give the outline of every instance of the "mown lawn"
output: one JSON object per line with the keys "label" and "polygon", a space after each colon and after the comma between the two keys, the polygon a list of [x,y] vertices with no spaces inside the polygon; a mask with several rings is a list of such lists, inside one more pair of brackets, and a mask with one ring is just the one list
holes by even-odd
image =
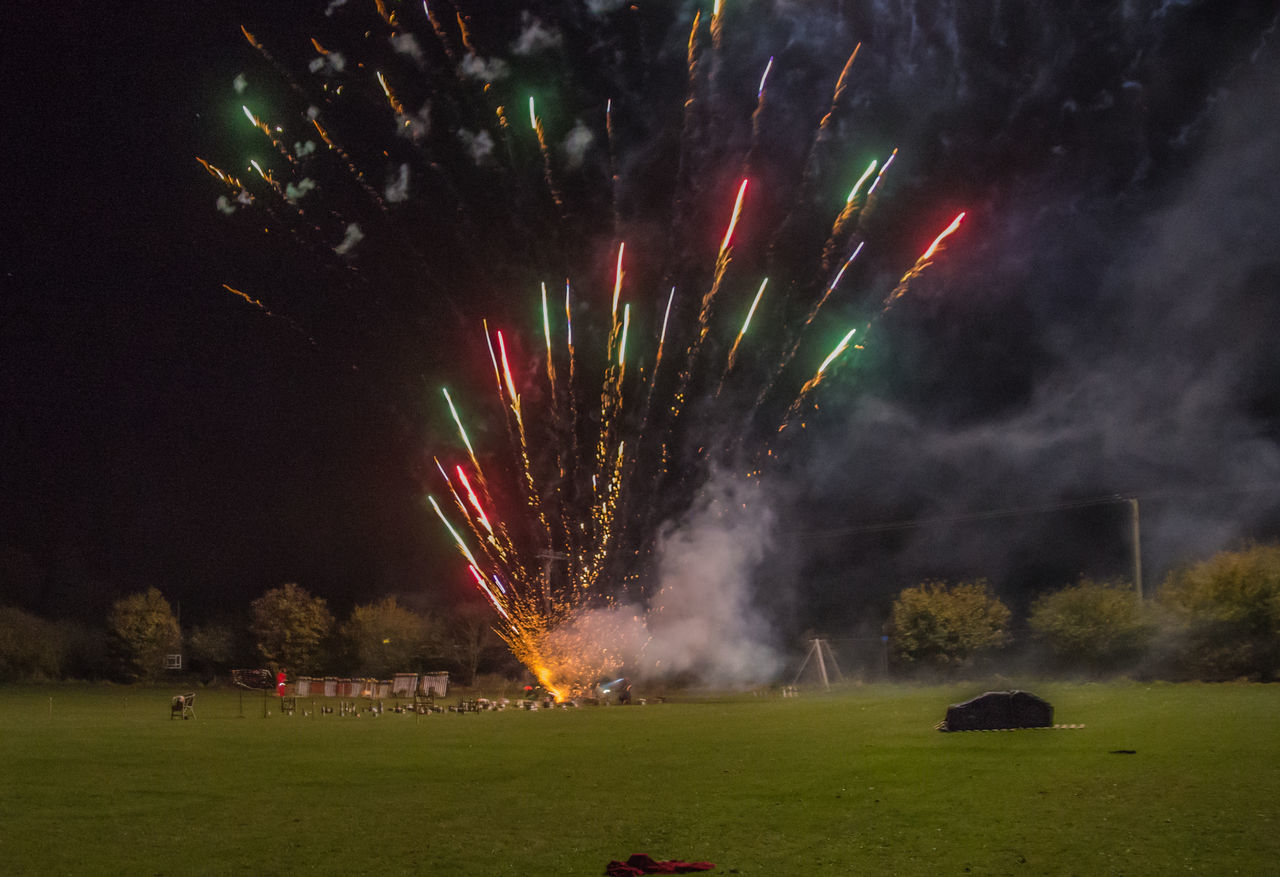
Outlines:
{"label": "mown lawn", "polygon": [[944,734],[932,729],[949,704],[993,686],[870,686],[796,698],[750,697],[703,698],[641,706],[457,715],[263,716],[261,695],[234,691],[200,691],[195,721],[169,719],[169,689],[74,686],[0,688],[0,871],[12,874],[308,874],[600,875],[608,861],[635,853],[716,862],[716,873],[763,875],[854,874],[1272,874],[1280,856],[1280,685],[1024,684],[1054,704],[1057,722],[1086,724],[1084,729]]}

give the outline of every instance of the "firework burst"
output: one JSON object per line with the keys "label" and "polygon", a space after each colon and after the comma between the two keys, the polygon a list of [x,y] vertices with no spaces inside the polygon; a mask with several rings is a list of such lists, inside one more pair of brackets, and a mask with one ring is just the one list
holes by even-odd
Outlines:
{"label": "firework burst", "polygon": [[[438,485],[427,502],[457,549],[461,574],[493,608],[495,630],[555,697],[569,697],[645,651],[644,602],[656,594],[655,547],[660,526],[688,509],[711,468],[758,472],[774,440],[846,357],[856,331],[835,321],[843,337],[807,380],[799,366],[821,353],[807,338],[832,298],[868,278],[852,276],[867,236],[866,219],[896,152],[882,162],[844,161],[853,171],[826,169],[859,50],[845,46],[826,94],[817,102],[805,137],[809,151],[794,171],[770,167],[765,142],[793,133],[769,131],[769,109],[787,63],[772,55],[747,60],[764,75],[737,83],[730,75],[735,11],[717,4],[692,20],[685,57],[686,100],[673,112],[647,105],[623,67],[608,70],[594,88],[571,88],[563,50],[549,47],[535,65],[522,55],[530,41],[499,37],[510,21],[406,6],[343,23],[338,7],[323,36],[300,42],[305,75],[263,35],[243,33],[269,72],[287,85],[279,124],[245,105],[243,113],[279,161],[242,177],[200,160],[238,206],[264,215],[314,252],[393,284],[426,278],[456,302],[463,291],[489,302],[504,324],[513,301],[532,301],[542,324],[532,332],[482,327],[494,379],[491,393],[442,391],[458,444],[439,440]],[[577,35],[640,54],[653,29],[623,13],[615,18],[569,16]],[[961,221],[957,216],[859,327],[861,334],[931,265]],[[653,173],[664,161],[675,169],[655,224],[653,196],[622,169]],[[675,147],[646,162],[642,145],[673,120],[681,127]],[[508,107],[526,103],[530,127],[510,126]],[[466,426],[473,420],[492,442],[477,449]],[[549,290],[566,277],[562,313]],[[259,297],[228,286],[236,296],[266,312]],[[575,344],[575,315],[588,321]],[[370,143],[368,125],[387,135]],[[502,46],[522,46],[505,60]],[[596,131],[573,116],[600,122]]]}

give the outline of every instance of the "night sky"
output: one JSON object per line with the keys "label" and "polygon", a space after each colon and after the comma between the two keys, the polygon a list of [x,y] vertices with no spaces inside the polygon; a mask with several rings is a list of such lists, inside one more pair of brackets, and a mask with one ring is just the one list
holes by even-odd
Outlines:
{"label": "night sky", "polygon": [[[648,323],[665,302],[664,271],[705,251],[696,235],[669,240],[671,227],[720,233],[750,134],[756,84],[770,55],[778,97],[765,116],[753,176],[759,255],[740,254],[741,266],[813,262],[799,244],[842,198],[869,157],[900,151],[865,233],[870,254],[825,314],[809,358],[845,325],[861,323],[957,210],[969,214],[940,259],[874,327],[856,361],[831,376],[763,488],[769,545],[749,572],[781,629],[878,624],[877,599],[923,577],[988,577],[1012,600],[1078,577],[1129,575],[1129,504],[1089,502],[1108,496],[1140,498],[1148,588],[1173,565],[1249,539],[1280,535],[1280,250],[1280,116],[1275,4],[1243,1],[1091,4],[727,1],[723,55],[706,57],[705,114],[691,126],[682,116],[691,4],[529,3],[501,16],[468,9],[478,56],[510,66],[494,86],[525,145],[487,169],[464,145],[488,116],[476,85],[448,67],[418,4],[391,4],[428,53],[414,101],[429,102],[435,172],[423,171],[418,205],[370,216],[352,258],[332,254],[338,221],[305,225],[247,210],[224,216],[214,202],[228,191],[199,166],[196,155],[247,180],[249,156],[273,157],[239,104],[298,130],[298,100],[280,70],[310,84],[311,44],[382,46],[372,5],[353,0],[298,20],[259,3],[159,4],[128,13],[89,4],[25,11],[6,48],[8,213],[0,324],[0,601],[52,616],[94,617],[118,595],[154,584],[181,606],[185,624],[240,610],[267,588],[294,580],[343,609],[390,592],[433,606],[464,595],[463,569],[423,501],[436,449],[454,446],[436,389],[488,368],[479,319],[488,316],[524,330],[537,351],[536,282],[572,273],[607,314],[613,212],[601,118],[604,99],[616,99],[618,202]],[[375,92],[348,111],[349,148],[380,192],[413,142],[379,134],[390,116]],[[520,95],[537,92],[569,209],[548,214]],[[809,151],[846,57],[863,42],[829,136]],[[334,215],[354,216],[360,194],[321,184]],[[571,169],[568,135],[582,119],[598,134]],[[808,160],[820,193],[791,210]],[[268,45],[279,66],[268,64],[242,38],[242,23]],[[221,288],[225,282],[263,303],[258,308]],[[788,220],[771,238],[763,219]],[[717,168],[688,182],[688,167]]]}

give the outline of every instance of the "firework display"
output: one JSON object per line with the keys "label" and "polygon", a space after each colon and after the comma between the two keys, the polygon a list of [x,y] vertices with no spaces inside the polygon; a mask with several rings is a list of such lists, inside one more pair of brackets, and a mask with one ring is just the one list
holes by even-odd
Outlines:
{"label": "firework display", "polygon": [[[595,87],[531,93],[513,72],[521,57],[571,52],[563,43],[612,24],[584,13],[554,25],[528,17],[519,22],[510,63],[486,48],[487,33],[513,24],[442,3],[400,4],[379,0],[364,12],[331,3],[323,35],[307,38],[296,60],[251,27],[243,33],[267,79],[284,85],[275,108],[244,103],[243,115],[274,155],[233,173],[199,159],[223,190],[220,209],[260,216],[303,248],[348,270],[410,274],[422,282],[421,294],[483,301],[497,313],[472,313],[493,379],[469,376],[432,396],[450,417],[455,437],[434,436],[436,486],[425,500],[457,550],[459,570],[493,609],[495,630],[554,697],[569,698],[621,666],[635,671],[647,647],[646,611],[660,611],[664,593],[655,576],[659,533],[689,508],[712,470],[733,472],[749,482],[788,448],[824,383],[858,354],[875,324],[939,256],[965,215],[955,216],[886,295],[856,269],[870,237],[867,224],[898,151],[889,144],[870,164],[851,148],[841,157],[831,144],[857,64],[856,43],[834,67],[806,132],[770,130],[772,94],[788,74],[783,57],[734,57],[734,9],[720,5],[690,20],[676,112],[632,105],[631,70],[622,64]],[[645,162],[627,136],[652,144],[671,118],[680,134],[662,145],[662,163]],[[653,29],[632,24],[626,46],[642,59]],[[784,167],[773,140],[804,141],[794,168]],[[828,301],[863,302],[859,320],[828,316]],[[271,317],[261,294],[226,285],[225,289]],[[540,326],[519,325],[510,313],[537,313]],[[655,175],[657,198],[631,176]],[[753,75],[738,81],[730,72],[758,62]],[[527,104],[529,127],[514,124]]]}

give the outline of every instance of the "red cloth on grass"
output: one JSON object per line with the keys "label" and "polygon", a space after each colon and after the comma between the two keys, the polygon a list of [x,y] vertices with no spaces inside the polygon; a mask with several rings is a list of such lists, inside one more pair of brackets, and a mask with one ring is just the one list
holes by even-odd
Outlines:
{"label": "red cloth on grass", "polygon": [[688,862],[676,860],[657,861],[646,854],[633,854],[624,862],[615,860],[608,863],[605,873],[611,877],[639,877],[646,874],[658,874],[683,873],[713,870],[715,865],[709,862]]}

